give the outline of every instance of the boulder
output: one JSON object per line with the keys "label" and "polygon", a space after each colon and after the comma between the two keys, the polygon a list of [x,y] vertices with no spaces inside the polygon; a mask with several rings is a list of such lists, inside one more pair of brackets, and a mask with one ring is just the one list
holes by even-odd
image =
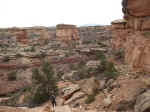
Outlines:
{"label": "boulder", "polygon": [[89,95],[93,93],[93,90],[99,90],[100,86],[100,82],[93,77],[82,81],[80,85],[82,90],[83,91],[87,94],[89,94]]}
{"label": "boulder", "polygon": [[150,91],[148,91],[138,96],[136,100],[135,108],[135,112],[149,112],[150,110]]}
{"label": "boulder", "polygon": [[112,103],[111,95],[108,95],[104,100],[104,106],[107,107],[111,105]]}
{"label": "boulder", "polygon": [[73,95],[71,98],[64,102],[64,104],[70,104],[81,98],[82,98],[86,95],[84,93],[79,91],[80,92],[78,92],[74,94]]}
{"label": "boulder", "polygon": [[68,87],[63,88],[61,92],[63,95],[64,100],[67,100],[72,97],[73,94],[80,90],[80,89],[79,85],[75,84],[70,84],[72,85],[68,85]]}

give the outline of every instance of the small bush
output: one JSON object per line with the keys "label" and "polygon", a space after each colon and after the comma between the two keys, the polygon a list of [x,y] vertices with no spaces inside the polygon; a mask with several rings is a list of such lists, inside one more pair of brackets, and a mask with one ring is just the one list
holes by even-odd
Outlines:
{"label": "small bush", "polygon": [[31,52],[35,52],[35,47],[33,45],[30,50]]}
{"label": "small bush", "polygon": [[18,53],[17,55],[16,53],[16,57],[20,58],[24,56]]}
{"label": "small bush", "polygon": [[100,51],[102,52],[96,52],[96,59],[98,59],[102,60],[102,61],[106,59],[104,52]]}
{"label": "small bush", "polygon": [[115,68],[113,63],[111,62],[106,62],[104,66],[104,73],[105,77],[110,78],[116,78],[118,74],[117,70]]}
{"label": "small bush", "polygon": [[97,69],[98,72],[103,73],[106,78],[111,79],[109,78],[114,78],[115,79],[118,75],[119,74],[115,67],[114,68],[114,64],[111,62],[106,61],[102,61],[101,63],[102,64],[98,66]]}
{"label": "small bush", "polygon": [[3,59],[3,62],[9,62],[10,58],[9,60],[9,56],[5,56]]}
{"label": "small bush", "polygon": [[124,50],[122,49],[118,50],[116,50],[112,52],[115,57],[115,59],[119,59],[123,60],[124,58]]}
{"label": "small bush", "polygon": [[42,59],[46,57],[46,54],[44,53],[40,53],[42,54],[38,54],[37,53],[36,58]]}
{"label": "small bush", "polygon": [[11,72],[7,74],[8,78],[9,81],[13,81],[16,80],[17,71],[12,71],[14,72]]}
{"label": "small bush", "polygon": [[81,68],[83,68],[85,65],[86,64],[85,61],[81,60],[79,63],[78,67]]}
{"label": "small bush", "polygon": [[38,87],[35,93],[32,98],[32,103],[35,104],[42,104],[42,103],[47,101],[49,98],[50,97],[48,92],[43,86],[43,85],[39,87]]}
{"label": "small bush", "polygon": [[144,37],[149,38],[150,38],[150,32],[148,31],[146,31],[142,33]]}
{"label": "small bush", "polygon": [[106,78],[111,79],[109,78],[114,78],[115,79],[118,75],[118,73],[115,67],[114,68],[114,64],[111,62],[109,62],[107,61],[105,56],[103,52],[99,52],[96,56],[98,57],[96,58],[101,60],[101,64],[97,67],[97,72],[102,73],[103,73]]}
{"label": "small bush", "polygon": [[86,40],[81,43],[86,44],[90,44],[92,42],[88,40]]}
{"label": "small bush", "polygon": [[85,100],[85,104],[89,104],[93,102],[94,100],[95,102],[95,94],[90,94],[92,95],[88,95],[87,99]]}

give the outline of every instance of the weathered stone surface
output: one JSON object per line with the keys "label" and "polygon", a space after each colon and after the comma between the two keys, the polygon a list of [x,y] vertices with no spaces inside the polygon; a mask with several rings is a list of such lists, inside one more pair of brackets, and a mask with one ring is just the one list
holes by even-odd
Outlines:
{"label": "weathered stone surface", "polygon": [[25,44],[26,44],[28,43],[28,39],[27,34],[25,30],[20,31],[16,32],[16,37],[18,38],[16,38],[18,43]]}
{"label": "weathered stone surface", "polygon": [[129,12],[130,15],[137,16],[137,17],[144,16],[150,16],[150,9],[149,4],[150,6],[150,1],[148,0],[141,0],[143,1],[139,0],[125,0],[123,1],[127,1],[127,8]]}
{"label": "weathered stone surface", "polygon": [[143,22],[141,30],[150,30],[150,17],[147,17],[143,19]]}
{"label": "weathered stone surface", "polygon": [[107,107],[111,105],[112,101],[111,95],[108,95],[104,100],[104,106]]}
{"label": "weathered stone surface", "polygon": [[136,101],[135,108],[135,112],[149,112],[150,110],[150,91],[148,91],[144,93],[139,96],[138,97]]}
{"label": "weathered stone surface", "polygon": [[9,82],[6,80],[0,80],[0,95],[7,95],[7,94],[15,92],[19,90],[25,86],[25,83],[22,81],[17,81]]}
{"label": "weathered stone surface", "polygon": [[84,93],[79,91],[80,92],[78,92],[74,94],[73,95],[70,99],[69,99],[63,104],[69,104],[74,102],[79,99],[84,97],[86,95]]}
{"label": "weathered stone surface", "polygon": [[87,26],[83,26],[78,28],[78,34],[81,41],[82,39],[82,42],[91,41],[92,42],[105,40],[106,42],[106,40],[111,38],[111,35],[110,26],[91,26],[85,27]]}
{"label": "weathered stone surface", "polygon": [[118,19],[120,20],[116,20],[111,22],[113,30],[114,29],[125,29],[126,27],[126,23],[127,21],[123,19]]}
{"label": "weathered stone surface", "polygon": [[[150,6],[150,1],[146,0],[143,1],[139,0],[123,0],[123,10],[125,17],[126,21],[125,26],[127,26],[123,28],[121,23],[112,22],[113,37],[112,41],[112,45],[113,49],[117,50],[121,48],[123,48],[125,51],[125,61],[130,64],[132,68],[139,70],[143,70],[149,71],[150,60],[147,58],[150,56],[149,45],[149,40],[150,34],[149,36],[150,25],[150,21],[149,17],[150,15],[150,11],[149,4]],[[119,26],[115,27],[116,23]],[[120,29],[118,28],[120,25]]]}
{"label": "weathered stone surface", "polygon": [[118,20],[120,21],[116,20],[112,22],[112,32],[113,30],[112,34],[112,38],[113,36],[112,41],[112,48],[116,50],[121,49],[119,48],[124,48],[126,41],[127,36],[128,36],[130,32],[129,28],[128,30],[126,26],[126,21],[124,20]]}
{"label": "weathered stone surface", "polygon": [[150,48],[149,44],[150,40],[149,39],[150,35],[148,34],[146,33],[148,32],[136,32],[134,35],[130,36],[128,36],[125,49],[125,58],[126,62],[128,62],[132,67],[133,68],[149,70],[150,65],[150,61],[148,57],[150,56]]}
{"label": "weathered stone surface", "polygon": [[90,78],[85,80],[81,83],[81,87],[82,91],[83,91],[87,94],[92,94],[93,92],[93,90],[98,90],[100,87],[100,82],[94,78]]}
{"label": "weathered stone surface", "polygon": [[73,84],[71,85],[70,85],[62,90],[64,100],[65,99],[66,100],[70,98],[74,93],[80,90],[80,89],[79,85]]}
{"label": "weathered stone surface", "polygon": [[25,112],[25,110],[17,108],[7,107],[0,107],[0,112]]}
{"label": "weathered stone surface", "polygon": [[58,25],[56,27],[56,40],[61,41],[67,43],[71,41],[74,41],[79,40],[77,27],[73,25],[69,25],[62,24]]}

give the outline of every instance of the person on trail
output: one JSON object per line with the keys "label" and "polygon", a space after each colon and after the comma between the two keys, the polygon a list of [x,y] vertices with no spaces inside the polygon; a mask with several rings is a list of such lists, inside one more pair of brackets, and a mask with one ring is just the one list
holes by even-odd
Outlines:
{"label": "person on trail", "polygon": [[50,98],[50,100],[52,104],[53,108],[56,107],[57,103],[56,105],[56,100],[55,95],[51,95]]}

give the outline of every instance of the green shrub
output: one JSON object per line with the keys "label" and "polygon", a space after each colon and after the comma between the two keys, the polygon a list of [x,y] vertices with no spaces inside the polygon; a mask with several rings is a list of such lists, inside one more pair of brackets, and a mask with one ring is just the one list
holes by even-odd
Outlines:
{"label": "green shrub", "polygon": [[5,56],[3,59],[3,62],[9,62],[10,58],[9,60],[9,56]]}
{"label": "green shrub", "polygon": [[92,95],[88,95],[87,99],[85,101],[86,104],[89,104],[93,102],[94,100],[95,102],[95,94],[90,94]]}
{"label": "green shrub", "polygon": [[145,38],[150,38],[150,32],[148,31],[146,31],[142,33]]}
{"label": "green shrub", "polygon": [[84,67],[86,63],[85,63],[82,59],[79,63],[78,67],[81,68],[83,68]]}
{"label": "green shrub", "polygon": [[30,50],[31,52],[35,52],[35,47],[33,45]]}
{"label": "green shrub", "polygon": [[58,95],[58,91],[56,77],[55,79],[54,75],[51,65],[47,62],[44,61],[41,67],[41,69],[33,69],[32,73],[32,77],[35,91],[33,96],[32,99],[32,103],[37,104],[41,104],[45,102],[50,96],[50,95],[55,94],[53,95]]}
{"label": "green shrub", "polygon": [[20,58],[24,56],[18,53],[17,55],[16,53],[16,57]]}
{"label": "green shrub", "polygon": [[32,103],[35,104],[41,104],[47,101],[48,100],[50,96],[49,97],[49,92],[47,91],[45,87],[44,88],[42,84],[40,87],[38,87],[35,93],[32,98]]}
{"label": "green shrub", "polygon": [[8,78],[9,81],[13,81],[16,80],[17,71],[12,71],[14,72],[11,72],[7,74]]}
{"label": "green shrub", "polygon": [[81,43],[86,44],[90,44],[92,42],[88,40],[85,40]]}
{"label": "green shrub", "polygon": [[118,74],[117,70],[115,68],[113,63],[111,62],[106,62],[104,66],[104,73],[105,77],[110,78],[116,78]]}
{"label": "green shrub", "polygon": [[118,73],[115,67],[114,68],[114,64],[111,62],[109,62],[107,61],[105,56],[103,52],[99,52],[96,56],[98,57],[96,58],[101,60],[101,64],[99,65],[98,66],[96,71],[100,73],[103,73],[105,77],[109,79],[110,78],[114,78],[115,79],[118,75]]}
{"label": "green shrub", "polygon": [[37,53],[36,58],[42,59],[46,57],[46,54],[44,53],[40,53],[42,54],[38,54]]}
{"label": "green shrub", "polygon": [[124,54],[125,56],[124,51],[123,49],[119,49],[121,50],[116,50],[112,52],[115,57],[115,59],[119,59],[123,60],[124,58]]}
{"label": "green shrub", "polygon": [[104,52],[100,51],[101,52],[96,52],[96,59],[103,60],[101,61],[106,60],[106,58]]}
{"label": "green shrub", "polygon": [[98,66],[97,69],[98,72],[103,73],[106,78],[111,79],[109,78],[114,78],[115,79],[118,75],[119,74],[115,67],[114,68],[114,64],[111,62],[106,61],[102,61],[101,63],[102,64]]}

